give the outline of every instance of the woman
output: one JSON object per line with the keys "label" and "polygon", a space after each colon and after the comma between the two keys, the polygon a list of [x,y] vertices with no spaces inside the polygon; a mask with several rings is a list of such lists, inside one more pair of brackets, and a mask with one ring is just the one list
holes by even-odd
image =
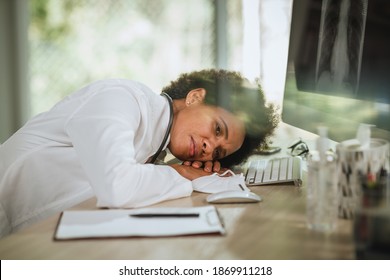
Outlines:
{"label": "woman", "polygon": [[[251,86],[238,73],[219,70],[204,70],[183,75],[164,89],[165,96],[156,94],[144,85],[133,81],[113,79],[95,82],[77,91],[54,106],[50,111],[40,114],[29,121],[0,147],[0,223],[2,236],[75,205],[95,195],[98,207],[142,207],[165,200],[188,196],[192,193],[191,180],[220,169],[220,163],[226,166],[240,162],[255,146],[264,141],[276,126],[276,116],[273,107],[266,107],[260,88]],[[160,147],[169,149],[171,153],[187,164],[165,165],[144,164],[150,162]]]}

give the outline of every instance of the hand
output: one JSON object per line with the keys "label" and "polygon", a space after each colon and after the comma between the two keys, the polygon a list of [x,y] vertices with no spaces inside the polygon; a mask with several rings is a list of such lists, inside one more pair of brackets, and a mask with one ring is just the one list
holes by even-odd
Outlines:
{"label": "hand", "polygon": [[202,168],[198,168],[191,166],[193,165],[175,164],[171,164],[173,165],[168,165],[170,166],[176,170],[180,175],[187,179],[192,180],[199,178],[199,177],[211,175],[211,173],[207,171],[206,171]]}
{"label": "hand", "polygon": [[185,161],[184,160],[183,165],[187,166],[191,166],[195,168],[199,168],[203,167],[203,170],[207,172],[218,172],[222,171],[221,166],[219,161],[205,161],[207,162],[196,161],[190,162],[192,161]]}

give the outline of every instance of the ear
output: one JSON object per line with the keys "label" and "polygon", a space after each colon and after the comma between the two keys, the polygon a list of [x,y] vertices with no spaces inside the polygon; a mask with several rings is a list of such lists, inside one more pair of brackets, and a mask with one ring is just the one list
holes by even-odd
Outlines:
{"label": "ear", "polygon": [[186,97],[186,106],[189,106],[193,104],[201,103],[204,101],[206,94],[206,90],[203,88],[196,88],[198,89],[194,89],[189,92]]}

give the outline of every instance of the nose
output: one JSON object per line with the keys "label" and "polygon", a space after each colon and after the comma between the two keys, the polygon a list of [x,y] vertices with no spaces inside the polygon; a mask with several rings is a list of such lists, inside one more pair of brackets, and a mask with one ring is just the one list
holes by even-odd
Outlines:
{"label": "nose", "polygon": [[215,149],[218,147],[218,140],[215,138],[208,138],[203,140],[202,148],[202,152],[204,156],[211,156],[211,158],[213,154]]}

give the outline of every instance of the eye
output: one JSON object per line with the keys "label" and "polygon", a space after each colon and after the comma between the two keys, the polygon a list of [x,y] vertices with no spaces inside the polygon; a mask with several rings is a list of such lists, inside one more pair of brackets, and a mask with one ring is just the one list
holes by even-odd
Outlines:
{"label": "eye", "polygon": [[221,132],[221,127],[218,122],[216,125],[216,136],[220,136]]}

